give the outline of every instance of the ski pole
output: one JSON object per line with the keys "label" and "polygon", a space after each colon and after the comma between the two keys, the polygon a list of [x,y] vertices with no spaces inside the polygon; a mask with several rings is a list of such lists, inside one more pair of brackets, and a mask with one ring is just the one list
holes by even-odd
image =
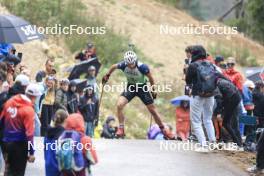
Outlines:
{"label": "ski pole", "polygon": [[101,93],[99,101],[99,107],[98,108],[100,112],[100,108],[102,100],[102,99],[104,92],[104,87],[106,83],[104,83],[106,82],[102,83]]}

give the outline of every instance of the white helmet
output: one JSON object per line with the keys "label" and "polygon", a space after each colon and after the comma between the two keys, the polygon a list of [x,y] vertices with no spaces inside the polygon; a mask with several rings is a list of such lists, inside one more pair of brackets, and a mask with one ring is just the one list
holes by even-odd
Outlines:
{"label": "white helmet", "polygon": [[134,64],[137,60],[137,56],[135,52],[131,51],[127,51],[124,55],[124,61],[128,64]]}
{"label": "white helmet", "polygon": [[36,84],[32,83],[28,85],[25,92],[28,96],[29,95],[36,97],[40,96],[41,94],[40,88],[38,84]]}

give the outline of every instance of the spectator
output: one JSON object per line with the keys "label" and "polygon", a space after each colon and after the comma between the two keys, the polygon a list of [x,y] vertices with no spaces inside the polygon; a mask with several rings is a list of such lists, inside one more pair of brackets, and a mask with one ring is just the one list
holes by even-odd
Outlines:
{"label": "spectator", "polygon": [[97,98],[98,98],[99,95],[98,94],[99,90],[98,92],[98,87],[96,77],[96,68],[94,66],[90,66],[88,69],[87,78],[86,76],[87,80],[87,86],[90,85],[94,87],[94,91]]}
{"label": "spectator", "polygon": [[50,125],[51,119],[53,117],[54,113],[55,94],[56,88],[56,80],[54,77],[48,76],[45,80],[45,86],[44,84],[45,90],[44,96],[42,101],[41,116],[40,120],[41,122],[41,136],[45,136],[46,135],[46,131],[49,125]]}
{"label": "spectator", "polygon": [[43,82],[41,81],[45,80],[46,77],[49,76],[55,77],[56,71],[54,68],[54,60],[50,58],[48,59],[47,60],[45,64],[45,70],[41,71],[39,71],[36,75],[36,81],[39,82]]}
{"label": "spectator", "polygon": [[86,129],[86,135],[93,137],[94,133],[94,127],[97,126],[98,122],[99,110],[99,104],[98,100],[95,96],[94,93],[94,89],[92,86],[88,86],[84,91],[84,95],[80,98],[80,102],[79,109],[84,118]]}
{"label": "spectator", "polygon": [[264,128],[264,107],[263,109],[264,105],[264,83],[262,81],[258,81],[260,82],[257,82],[255,88],[253,92],[253,102],[255,106],[253,113],[257,118],[258,128]]}
{"label": "spectator", "polygon": [[253,115],[254,106],[253,102],[252,91],[254,90],[255,86],[255,85],[252,81],[248,80],[247,79],[243,86],[242,99],[243,97],[243,104],[247,112],[247,115]]}
{"label": "spectator", "polygon": [[224,57],[220,55],[217,55],[215,58],[214,62],[216,66],[217,71],[220,71],[218,72],[223,73],[226,68],[226,64],[224,62]]}
{"label": "spectator", "polygon": [[69,89],[67,93],[67,101],[68,101],[67,105],[67,109],[69,114],[75,113],[79,112],[78,111],[79,95],[76,93],[77,89],[77,85],[76,81],[72,80],[69,85]]}
{"label": "spectator", "polygon": [[34,136],[41,136],[41,120],[40,122],[41,113],[42,101],[45,95],[45,86],[43,82],[37,82],[36,80],[38,87],[39,85],[39,89],[41,93],[41,96],[37,97],[34,105],[35,115],[35,131]]}
{"label": "spectator", "polygon": [[189,136],[190,128],[190,108],[189,101],[181,101],[180,106],[176,108],[176,127],[177,139],[184,140],[182,141],[187,141]]}
{"label": "spectator", "polygon": [[0,59],[7,57],[10,52],[12,48],[12,45],[10,44],[4,43],[0,43]]}
{"label": "spectator", "polygon": [[235,70],[235,67],[236,63],[235,58],[231,57],[230,57],[228,58],[227,59],[227,68],[224,72],[224,75],[233,82],[233,83],[238,89],[241,93],[242,95],[243,87],[243,81],[244,83],[243,77],[241,73],[239,71]]}
{"label": "spectator", "polygon": [[116,136],[117,127],[115,125],[116,120],[115,119],[113,116],[108,116],[103,126],[103,131],[101,135],[102,138],[110,139],[114,139]]}
{"label": "spectator", "polygon": [[8,175],[24,176],[27,161],[30,162],[34,162],[35,159],[34,154],[33,142],[34,128],[34,112],[33,105],[36,97],[40,95],[38,88],[38,86],[34,84],[30,84],[25,91],[25,95],[21,94],[15,96],[7,101],[2,112],[1,113],[0,118],[4,125],[5,126],[3,134],[3,142],[4,148],[3,152],[5,157],[6,167],[5,173]]}
{"label": "spectator", "polygon": [[218,103],[218,108],[223,108],[223,125],[224,127],[228,132],[231,136],[233,140],[239,147],[243,147],[242,140],[239,130],[239,107],[241,99],[240,94],[240,93],[237,88],[233,85],[233,83],[228,80],[227,80],[220,78],[217,81],[217,85],[219,92],[222,96],[222,101],[220,106]]}
{"label": "spectator", "polygon": [[87,46],[87,47],[84,52],[82,52],[78,53],[75,57],[75,59],[80,59],[78,60],[83,61],[88,60],[93,58],[97,58],[96,52],[96,48],[95,47],[92,43],[88,43]]}
{"label": "spectator", "polygon": [[55,145],[59,137],[62,133],[64,130],[64,122],[68,116],[68,114],[66,111],[62,110],[58,110],[55,114],[54,119],[54,126],[52,127],[48,127],[47,132],[47,134],[44,139],[44,145],[46,148],[44,151],[45,166],[46,176],[59,176],[60,174],[60,172],[58,166],[58,162],[56,156],[56,150],[53,149],[52,146]]}
{"label": "spectator", "polygon": [[185,49],[186,56],[187,58],[185,60],[184,68],[183,71],[185,75],[187,71],[187,69],[189,66],[191,62],[191,52],[192,46],[187,46]]}
{"label": "spectator", "polygon": [[27,76],[22,74],[17,76],[14,84],[9,90],[2,93],[1,92],[0,105],[0,109],[1,111],[3,107],[5,102],[14,96],[18,94],[24,94],[27,86],[28,86],[30,82],[29,77],[27,77]]}
{"label": "spectator", "polygon": [[256,165],[252,167],[247,169],[248,171],[248,172],[256,174],[264,174],[264,131],[262,131],[262,133],[258,142],[257,147],[256,164]]}
{"label": "spectator", "polygon": [[216,92],[215,99],[215,106],[213,114],[213,122],[215,130],[216,136],[216,140],[218,141],[223,140],[222,131],[223,122],[223,118],[222,114],[223,116],[222,100],[222,95],[218,92],[217,94]]}
{"label": "spectator", "polygon": [[[90,137],[85,135],[84,124],[83,117],[79,114],[75,114],[77,113],[69,115],[69,116],[65,121],[65,129],[68,130],[73,130],[77,132],[81,135],[81,140],[82,146],[86,146],[84,147],[83,148],[83,156],[85,160],[85,166],[87,169],[90,176],[91,172],[90,166],[97,163],[98,161],[97,159],[97,155],[92,143],[92,141]],[[78,176],[84,176],[86,175],[85,172],[86,169],[84,169],[76,173],[75,170],[73,175]]]}
{"label": "spectator", "polygon": [[55,102],[55,111],[59,110],[57,109],[62,109],[66,111],[67,111],[68,102],[67,97],[68,87],[69,89],[69,83],[70,83],[68,79],[62,79],[60,82],[60,88],[56,91]]}
{"label": "spectator", "polygon": [[[195,135],[198,139],[199,143],[201,144],[201,148],[198,148],[197,151],[208,151],[207,146],[206,138],[203,130],[202,123],[204,124],[209,140],[212,143],[216,142],[215,133],[213,125],[212,120],[214,101],[214,92],[216,87],[215,82],[215,78],[213,73],[216,73],[215,68],[210,62],[206,61],[207,54],[203,46],[197,45],[192,47],[192,62],[189,67],[187,73],[186,78],[186,82],[189,87],[192,87],[192,95],[190,107],[191,111],[190,111],[192,127]],[[205,76],[209,78],[207,82],[201,82],[201,76]],[[206,91],[202,89],[206,87]],[[203,121],[202,119],[203,116]]]}
{"label": "spectator", "polygon": [[[162,140],[166,139],[164,137],[164,135],[161,130],[157,124],[152,125],[149,129],[147,134],[147,138],[151,140]],[[164,127],[168,132],[168,136],[169,135],[174,137],[176,135],[173,133],[173,129],[172,126],[171,126],[167,124],[165,124]]]}

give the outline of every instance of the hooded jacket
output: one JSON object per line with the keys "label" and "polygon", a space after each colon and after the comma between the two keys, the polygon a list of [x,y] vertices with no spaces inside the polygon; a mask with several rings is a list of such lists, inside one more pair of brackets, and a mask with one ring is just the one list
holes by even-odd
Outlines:
{"label": "hooded jacket", "polygon": [[69,114],[73,113],[77,113],[78,109],[78,102],[79,104],[78,100],[79,102],[78,98],[78,94],[74,92],[71,91],[71,89],[72,85],[70,83],[69,88],[69,89],[67,93],[67,109]]}
{"label": "hooded jacket", "polygon": [[83,147],[83,154],[86,160],[91,164],[96,164],[98,161],[96,153],[93,146],[92,147],[92,142],[91,138],[85,135],[85,130],[84,121],[82,115],[78,114],[79,113],[75,113],[70,115],[69,115],[67,119],[65,121],[65,129],[68,130],[73,130],[78,132],[82,135],[81,142],[83,146],[88,146],[88,149],[87,147]]}
{"label": "hooded jacket", "polygon": [[33,105],[31,101],[27,96],[20,94],[15,96],[6,102],[0,116],[0,120],[4,123],[3,142],[7,142],[26,141],[31,142],[30,149],[30,154],[34,154],[33,146],[34,124],[34,112]]}
{"label": "hooded jacket", "polygon": [[[99,111],[99,104],[98,99],[97,99],[94,94],[92,97],[88,97],[85,93],[80,99],[79,109],[84,118],[85,122],[93,122],[97,120],[98,119]],[[91,99],[91,102],[89,103],[86,102],[90,99]]]}

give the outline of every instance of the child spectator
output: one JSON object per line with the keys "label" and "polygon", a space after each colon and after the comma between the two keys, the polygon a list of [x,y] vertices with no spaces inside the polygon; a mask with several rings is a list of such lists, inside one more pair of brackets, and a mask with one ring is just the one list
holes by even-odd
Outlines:
{"label": "child spectator", "polygon": [[44,139],[44,144],[45,148],[44,150],[45,168],[46,176],[59,176],[60,174],[60,172],[58,166],[58,162],[56,158],[56,151],[52,146],[57,143],[56,142],[64,130],[64,122],[68,116],[68,114],[66,111],[62,110],[58,110],[55,114],[54,119],[54,126],[52,127],[48,127],[47,132],[47,134]]}
{"label": "child spectator", "polygon": [[94,93],[94,87],[89,85],[84,91],[84,95],[80,98],[80,102],[79,109],[84,118],[85,122],[86,130],[86,135],[93,137],[94,133],[94,127],[97,126],[98,122],[99,109],[98,100],[95,96]]}
{"label": "child spectator", "polygon": [[92,85],[93,86],[96,97],[98,98],[98,91],[99,93],[98,88],[96,77],[96,68],[94,66],[90,66],[88,69],[87,78],[86,76],[87,80],[87,86],[90,85]]}
{"label": "child spectator", "polygon": [[177,138],[184,141],[187,141],[189,136],[190,128],[190,112],[189,107],[190,109],[189,102],[190,101],[181,101],[180,106],[176,108],[176,130]]}
{"label": "child spectator", "polygon": [[67,105],[67,109],[69,114],[76,113],[77,113],[78,110],[79,96],[77,93],[77,85],[76,81],[72,80],[71,82],[70,80],[69,88],[67,94],[67,101],[68,101]]}
{"label": "child spectator", "polygon": [[102,138],[110,139],[114,139],[116,136],[117,127],[115,125],[115,118],[112,116],[108,116],[103,126],[103,131],[101,135]]}
{"label": "child spectator", "polygon": [[84,122],[83,117],[79,114],[75,113],[70,115],[69,116],[65,121],[65,130],[73,130],[79,133],[81,137],[81,143],[83,147],[83,149],[82,153],[84,158],[85,164],[85,168],[80,171],[73,171],[69,174],[70,173],[62,173],[63,176],[86,176],[86,174],[85,172],[87,168],[89,175],[91,174],[90,166],[97,163],[98,162],[96,152],[92,143],[92,142],[91,138],[85,135]]}
{"label": "child spectator", "polygon": [[255,85],[252,81],[248,80],[246,81],[245,82],[243,86],[243,92],[242,96],[243,100],[243,104],[245,108],[246,112],[247,110],[247,115],[253,115],[254,106],[253,102],[252,91],[254,90],[255,86]]}
{"label": "child spectator", "polygon": [[55,111],[59,109],[62,109],[67,111],[67,107],[68,103],[67,98],[67,94],[69,86],[69,82],[70,83],[68,79],[62,79],[60,82],[60,88],[56,91],[55,102]]}

